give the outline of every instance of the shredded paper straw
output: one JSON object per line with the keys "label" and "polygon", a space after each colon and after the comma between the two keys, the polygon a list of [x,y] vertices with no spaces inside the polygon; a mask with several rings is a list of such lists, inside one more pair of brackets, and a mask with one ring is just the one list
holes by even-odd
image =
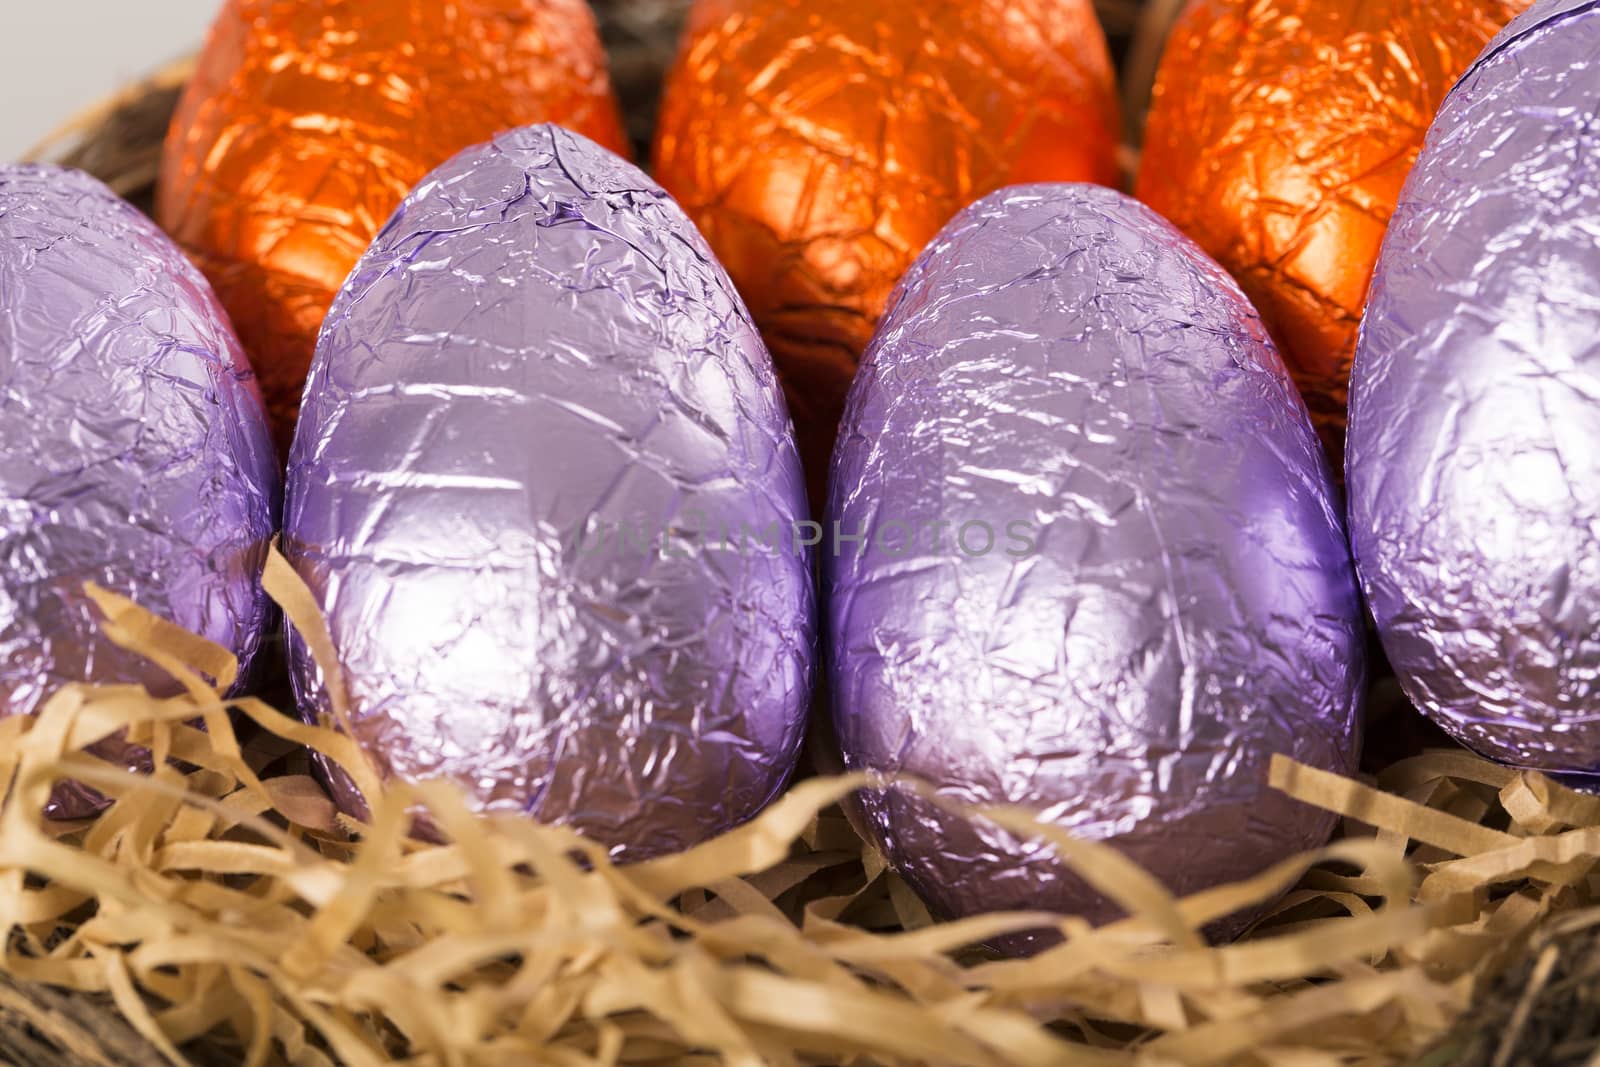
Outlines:
{"label": "shredded paper straw", "polygon": [[[751,824],[687,852],[624,868],[572,833],[518,818],[480,816],[446,783],[382,783],[337,720],[311,726],[254,698],[222,699],[237,670],[227,652],[96,589],[108,636],[163,667],[182,687],[166,700],[132,687],[74,685],[56,694],[36,717],[0,720],[0,914],[9,933],[3,965],[13,978],[109,995],[126,1020],[175,1063],[198,1037],[237,1043],[244,1064],[592,1065],[611,1064],[1293,1065],[1407,1063],[1442,1036],[1532,928],[1550,914],[1593,903],[1600,850],[1600,799],[1451,750],[1408,759],[1368,784],[1276,759],[1273,786],[1347,818],[1340,841],[1239,884],[1179,899],[1110,847],[1075,839],[1015,809],[967,813],[1046,840],[1130,915],[1101,929],[1061,916],[1010,913],[939,924],[851,828],[836,804],[867,782],[856,777],[805,780]],[[338,673],[324,624],[295,572],[274,552],[266,584],[338,690]],[[55,825],[39,816],[53,783],[68,777],[94,786],[114,802],[93,822]],[[366,826],[340,817],[311,773],[306,748],[341,765],[373,803]],[[154,774],[137,776],[91,757],[86,750],[119,730],[157,754]],[[1004,933],[1058,927],[1063,942],[1031,959],[1001,959],[981,947]],[[1266,904],[1269,916],[1243,941],[1212,946],[1201,932],[1214,918]],[[422,811],[448,844],[417,841],[409,831]]]}

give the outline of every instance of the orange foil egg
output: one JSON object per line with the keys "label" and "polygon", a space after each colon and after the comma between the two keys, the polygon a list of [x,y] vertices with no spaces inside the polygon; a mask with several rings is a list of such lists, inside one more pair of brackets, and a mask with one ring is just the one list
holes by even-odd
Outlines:
{"label": "orange foil egg", "polygon": [[157,206],[159,220],[206,272],[230,314],[259,375],[280,448],[288,445],[318,330],[335,293],[379,229],[412,186],[455,153],[509,128],[544,121],[558,122],[622,153],[625,142],[592,12],[582,0],[228,0],[211,33],[168,134]]}
{"label": "orange foil egg", "polygon": [[765,335],[785,384],[815,505],[821,501],[834,437],[857,362],[896,283],[917,254],[956,213],[975,199],[1010,183],[1045,180],[1116,182],[1119,117],[1106,42],[1089,0],[697,0],[676,66],[669,76],[655,150],[655,174],[700,226],[735,281]]}
{"label": "orange foil egg", "polygon": [[1169,41],[1159,71],[1137,190],[1139,197],[1169,218],[1232,272],[1263,313],[1294,373],[1332,458],[1341,465],[1349,379],[1361,312],[1387,225],[1434,116],[1448,90],[1499,29],[1528,3],[1494,0],[1191,0]]}

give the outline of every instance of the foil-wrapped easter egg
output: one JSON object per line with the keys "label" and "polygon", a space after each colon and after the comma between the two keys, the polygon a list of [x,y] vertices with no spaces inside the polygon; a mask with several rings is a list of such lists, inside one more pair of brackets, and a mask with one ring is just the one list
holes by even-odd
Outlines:
{"label": "foil-wrapped easter egg", "polygon": [[[483,810],[518,812],[580,830],[626,861],[681,849],[748,819],[777,794],[793,771],[802,737],[816,646],[804,485],[783,398],[763,343],[733,286],[684,212],[641,171],[586,139],[556,127],[539,125],[465,152],[425,179],[379,236],[336,301],[318,347],[290,465],[284,548],[324,607],[350,693],[352,729],[384,776],[455,779]],[[292,647],[294,676],[304,712],[325,717],[330,707],[305,649]],[[363,799],[335,775],[339,803],[359,814]]]}
{"label": "foil-wrapped easter egg", "polygon": [[[957,804],[1023,806],[1081,838],[1111,843],[1183,894],[1238,880],[1328,839],[1333,818],[1268,788],[1269,758],[1280,753],[1333,772],[1355,768],[1365,670],[1362,611],[1329,469],[1302,401],[1257,314],[1222,268],[1142,204],[1100,186],[1047,184],[1011,187],[977,202],[943,231],[910,269],[864,359],[841,430],[830,495],[829,644],[836,727],[849,768],[916,778]],[[1103,921],[1118,913],[1040,844],[949,813],[893,785],[864,795],[868,824],[889,857],[939,916],[1041,908]]]}
{"label": "foil-wrapped easter egg", "polygon": [[[231,650],[247,668],[259,646],[272,610],[257,580],[279,512],[278,467],[256,383],[230,326],[204,278],[151,222],[85,173],[49,167],[0,166],[0,543],[0,715],[30,714],[63,685],[78,682],[142,684],[163,693],[173,685],[167,672],[116,646],[100,632],[100,615],[82,588],[91,581]],[[69,818],[92,814],[104,800],[84,786],[65,783],[55,789],[48,813]],[[104,757],[134,768],[149,766],[149,753],[110,739],[96,750]]]}
{"label": "foil-wrapped easter egg", "polygon": [[169,130],[158,197],[157,217],[209,275],[259,373],[280,449],[287,449],[315,341],[332,298],[387,217],[419,179],[460,150],[510,128],[543,120],[563,123],[619,150],[625,144],[591,10],[583,0],[226,0]]}
{"label": "foil-wrapped easter egg", "polygon": [[1534,6],[1493,43],[1446,100],[1400,201],[1377,271],[1353,372],[1348,472],[1351,530],[1361,579],[1389,658],[1413,702],[1467,745],[1497,760],[1554,771],[1600,772],[1600,447],[1600,87],[1600,3],[1551,0]]}
{"label": "foil-wrapped easter egg", "polygon": [[1386,226],[1434,113],[1460,73],[1527,0],[1191,0],[1169,39],[1157,77],[1137,194],[1200,244],[1238,279],[1272,329],[1338,470],[1342,465],[1350,367],[1363,305]]}
{"label": "foil-wrapped easter egg", "polygon": [[930,4],[877,0],[698,0],[665,95],[655,154],[657,176],[696,220],[751,305],[786,387],[815,504],[820,507],[835,435],[856,364],[892,289],[915,256],[952,216],[976,198],[1012,182],[1050,180],[1116,182],[1119,118],[1107,45],[1089,0],[967,0]]}

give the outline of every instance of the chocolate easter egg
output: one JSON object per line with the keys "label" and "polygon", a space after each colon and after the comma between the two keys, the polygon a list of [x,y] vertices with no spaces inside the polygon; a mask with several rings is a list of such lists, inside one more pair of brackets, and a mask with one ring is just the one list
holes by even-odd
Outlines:
{"label": "chocolate easter egg", "polygon": [[1402,196],[1378,265],[1353,374],[1348,475],[1351,529],[1360,575],[1388,656],[1413,703],[1462,741],[1490,758],[1551,771],[1600,772],[1600,449],[1600,141],[1600,3],[1548,0],[1533,7],[1492,44],[1446,100]]}
{"label": "chocolate easter egg", "polygon": [[[830,496],[829,640],[836,727],[849,768],[918,779],[957,804],[1023,806],[1080,838],[1111,843],[1182,895],[1241,879],[1327,839],[1334,818],[1268,788],[1268,764],[1279,753],[1340,773],[1355,768],[1366,661],[1360,602],[1329,469],[1306,411],[1258,315],[1223,269],[1146,207],[1107,188],[1052,184],[1006,188],[960,213],[908,272],[864,359],[841,431]],[[940,916],[1039,908],[1104,921],[1118,913],[1041,844],[949,813],[893,785],[864,795],[868,825],[887,856]]]}
{"label": "chocolate easter egg", "polygon": [[[278,515],[279,478],[260,396],[238,342],[205,279],[149,220],[86,174],[52,167],[0,166],[0,521],[0,715],[27,715],[69,683],[142,684],[163,694],[175,684],[164,670],[114,645],[100,630],[100,615],[82,588],[91,581],[230,650],[248,669],[272,615],[258,578]],[[81,785],[57,786],[48,813],[69,818],[92,814],[104,799]],[[126,766],[149,768],[149,753],[112,739],[95,751]]]}
{"label": "chocolate easter egg", "polygon": [[820,505],[831,448],[856,362],[895,283],[921,249],[956,212],[979,196],[1012,182],[1038,180],[1116,181],[1119,119],[1106,43],[1089,0],[965,0],[936,4],[841,0],[801,4],[780,0],[698,0],[666,93],[656,147],[656,174],[706,234],[751,306],[784,379],[815,503]]}
{"label": "chocolate easter egg", "polygon": [[[579,829],[626,861],[683,848],[746,820],[776,795],[793,771],[802,737],[814,661],[814,609],[802,475],[780,389],[763,344],[732,284],[681,209],[641,171],[592,142],[554,126],[536,126],[463,153],[429,176],[403,204],[339,294],[320,340],[290,465],[284,549],[324,607],[350,694],[352,731],[385,776],[455,780],[483,811],[516,812]],[[307,715],[326,718],[330,709],[314,664],[297,642],[291,649],[298,694]],[[338,802],[359,814],[364,800],[335,775]]]}
{"label": "chocolate easter egg", "polygon": [[583,0],[462,0],[446,3],[399,0],[229,0],[218,16],[168,135],[157,204],[158,218],[210,276],[259,372],[280,447],[287,448],[318,330],[335,292],[385,220],[417,181],[452,155],[505,129],[540,121],[562,122],[620,150],[624,142],[591,12]]}

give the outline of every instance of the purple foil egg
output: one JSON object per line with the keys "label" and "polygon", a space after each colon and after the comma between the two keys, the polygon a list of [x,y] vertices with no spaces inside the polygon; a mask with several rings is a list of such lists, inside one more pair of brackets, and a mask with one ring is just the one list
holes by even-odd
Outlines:
{"label": "purple foil egg", "polygon": [[[279,476],[255,379],[225,315],[204,278],[151,222],[85,173],[40,165],[0,167],[0,713],[31,714],[60,687],[75,682],[143,684],[162,695],[176,690],[163,670],[117,647],[99,633],[100,614],[81,590],[91,580],[232,651],[248,668],[273,615],[258,579],[278,513]],[[65,782],[55,790],[46,813],[66,819],[91,815],[105,803],[98,792]],[[100,756],[132,768],[149,769],[149,753],[114,739],[97,746]]]}
{"label": "purple foil egg", "polygon": [[[1010,187],[967,208],[931,243],[902,282],[856,377],[832,471],[829,630],[836,727],[849,768],[918,778],[959,804],[1024,806],[1081,838],[1111,843],[1182,895],[1241,878],[1327,840],[1334,818],[1268,788],[1269,759],[1277,752],[1338,773],[1355,768],[1365,667],[1360,603],[1329,470],[1306,411],[1260,319],[1234,282],[1193,243],[1143,205],[1107,188],[1061,184]],[[1005,909],[1043,909],[1103,922],[1120,914],[1039,843],[951,815],[893,786],[863,795],[869,825],[889,858],[939,916]],[[1027,950],[1041,941],[1025,937],[1002,947]],[[1249,917],[1235,917],[1216,932],[1234,933]]]}
{"label": "purple foil egg", "polygon": [[1469,747],[1500,761],[1552,771],[1600,772],[1600,135],[1600,1],[1546,0],[1516,19],[1485,51],[1443,104],[1390,225],[1364,320],[1352,381],[1348,474],[1351,528],[1358,570],[1386,651],[1412,702]]}
{"label": "purple foil egg", "polygon": [[[815,656],[814,594],[801,523],[807,521],[802,476],[786,408],[766,350],[729,278],[678,205],[641,171],[583,137],[548,124],[516,131],[460,154],[420,183],[375,241],[336,300],[320,339],[291,456],[285,549],[324,607],[352,700],[352,729],[382,775],[454,779],[487,812],[517,812],[574,828],[630,861],[685,848],[751,818],[785,786],[799,754]],[[315,719],[330,713],[318,670],[297,641],[290,644],[302,712]],[[365,803],[343,774],[329,770],[340,805],[359,817]]]}

